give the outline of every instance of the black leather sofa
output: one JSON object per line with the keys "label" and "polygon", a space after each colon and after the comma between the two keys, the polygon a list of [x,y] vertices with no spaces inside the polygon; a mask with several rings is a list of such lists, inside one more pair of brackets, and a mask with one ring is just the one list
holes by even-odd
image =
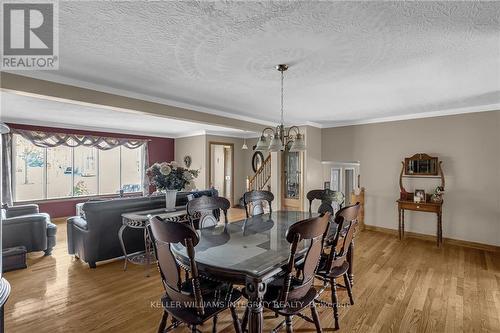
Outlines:
{"label": "black leather sofa", "polygon": [[[82,208],[82,216],[76,216],[67,219],[68,254],[75,256],[88,263],[89,267],[96,268],[96,262],[121,257],[123,253],[118,236],[118,232],[122,224],[122,213],[155,209],[165,207],[165,196],[152,196],[150,197],[141,197],[125,198],[97,201],[90,201],[85,203]],[[123,235],[124,241],[127,247],[127,252],[132,253],[145,250],[144,240],[143,230],[127,228]],[[205,190],[207,191],[187,192],[179,192],[177,195],[176,206],[186,205],[188,201],[188,195],[193,194],[196,198],[204,195],[211,196],[217,196],[217,190]]]}

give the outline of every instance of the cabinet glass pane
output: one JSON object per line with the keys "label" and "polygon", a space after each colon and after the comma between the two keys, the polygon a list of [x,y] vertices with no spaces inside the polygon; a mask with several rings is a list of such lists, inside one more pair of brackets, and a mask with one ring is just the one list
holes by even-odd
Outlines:
{"label": "cabinet glass pane", "polygon": [[74,179],[73,188],[74,196],[78,196],[93,195],[97,194],[97,149],[88,147],[79,146],[74,148],[74,168],[73,166]]}
{"label": "cabinet glass pane", "polygon": [[72,148],[64,146],[58,146],[60,147],[47,148],[47,198],[60,198],[72,196]]}
{"label": "cabinet glass pane", "polygon": [[14,201],[23,201],[44,199],[44,182],[45,154],[45,149],[36,146],[19,135],[13,135],[13,148],[14,162],[12,166],[13,170],[13,179],[15,190],[14,189],[15,194]]}
{"label": "cabinet glass pane", "polygon": [[300,196],[300,152],[285,152],[284,164],[285,172],[285,198],[298,199]]}

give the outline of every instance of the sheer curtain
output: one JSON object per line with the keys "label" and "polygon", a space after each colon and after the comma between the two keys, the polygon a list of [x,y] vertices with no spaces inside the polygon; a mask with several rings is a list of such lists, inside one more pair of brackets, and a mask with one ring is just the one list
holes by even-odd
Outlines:
{"label": "sheer curtain", "polygon": [[150,183],[149,178],[147,175],[146,171],[149,167],[149,156],[148,145],[147,142],[144,146],[142,153],[143,153],[142,159],[143,161],[143,195],[145,196],[149,196],[150,192]]}
{"label": "sheer curtain", "polygon": [[1,134],[1,159],[2,192],[2,204],[6,204],[12,206],[13,202],[12,191],[12,172],[11,168],[12,158],[12,133]]}
{"label": "sheer curtain", "polygon": [[28,140],[38,147],[45,148],[55,147],[63,145],[70,147],[84,146],[89,147],[94,147],[103,150],[107,150],[115,148],[115,147],[124,146],[131,149],[136,149],[148,142],[148,140],[142,139],[119,138],[105,137],[90,135],[69,134],[63,133],[55,133],[36,131],[17,129],[12,129],[13,133],[19,134],[24,138]]}

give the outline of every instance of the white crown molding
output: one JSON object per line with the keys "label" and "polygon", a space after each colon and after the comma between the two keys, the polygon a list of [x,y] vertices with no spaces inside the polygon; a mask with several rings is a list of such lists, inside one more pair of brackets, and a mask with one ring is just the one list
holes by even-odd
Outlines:
{"label": "white crown molding", "polygon": [[34,126],[49,127],[65,129],[70,129],[88,131],[101,132],[121,134],[152,137],[165,138],[175,139],[178,135],[172,135],[167,133],[163,133],[140,131],[135,131],[101,127],[97,127],[81,125],[77,125],[64,123],[51,122],[36,120],[32,120],[20,119],[13,117],[6,117],[2,116],[2,122]]}
{"label": "white crown molding", "polygon": [[[232,133],[213,131],[199,130],[201,131],[189,131],[182,133],[173,134],[142,131],[134,131],[111,128],[87,126],[53,122],[34,120],[19,119],[14,117],[2,117],[2,122],[19,124],[24,125],[48,127],[89,131],[112,133],[131,135],[165,138],[169,138],[173,139],[205,135],[210,135],[245,139],[245,133],[237,134],[239,133]],[[246,139],[258,137],[256,133],[252,133],[250,137],[246,131]]]}
{"label": "white crown molding", "polygon": [[206,135],[206,131],[205,130],[202,130],[198,131],[189,131],[182,133],[177,134],[175,137],[175,139],[191,137],[198,136],[204,136]]}
{"label": "white crown molding", "polygon": [[246,131],[245,133],[234,133],[222,132],[210,130],[200,130],[202,131],[197,131],[181,133],[176,135],[175,138],[183,138],[196,136],[209,135],[226,137],[242,139],[247,139],[256,138],[260,136],[259,134]]}
{"label": "white crown molding", "polygon": [[323,124],[319,124],[321,128],[331,128],[348,126],[368,124],[389,122],[409,120],[435,117],[456,115],[460,114],[473,113],[493,111],[500,111],[500,103],[487,105],[461,108],[427,112],[396,116],[385,117],[354,121],[336,122],[326,122]]}
{"label": "white crown molding", "polygon": [[340,165],[345,166],[358,165],[359,167],[360,163],[359,161],[336,162],[334,161],[321,161],[321,164],[326,165]]}
{"label": "white crown molding", "polygon": [[75,86],[81,88],[89,89],[111,94],[143,100],[186,109],[229,118],[256,123],[268,126],[275,126],[276,123],[256,118],[241,115],[237,115],[229,112],[207,107],[177,101],[134,92],[127,90],[114,88],[107,86],[91,83],[79,80],[71,79],[62,77],[56,74],[46,72],[42,75],[36,73],[30,73],[30,75],[23,73],[8,71],[13,74],[62,84]]}

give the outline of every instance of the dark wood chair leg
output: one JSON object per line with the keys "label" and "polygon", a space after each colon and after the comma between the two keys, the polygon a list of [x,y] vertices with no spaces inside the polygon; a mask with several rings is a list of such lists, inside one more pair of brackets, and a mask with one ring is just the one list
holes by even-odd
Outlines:
{"label": "dark wood chair leg", "polygon": [[217,325],[218,315],[215,315],[213,318],[213,320],[212,333],[216,333],[217,331]]}
{"label": "dark wood chair leg", "polygon": [[354,262],[354,240],[350,243],[347,255],[347,259],[349,264],[348,273],[349,278],[352,286],[354,285],[354,276],[353,272]]}
{"label": "dark wood chair leg", "polygon": [[286,332],[289,333],[293,333],[292,321],[292,317],[290,316],[286,316],[285,322],[286,324]]}
{"label": "dark wood chair leg", "polygon": [[233,323],[236,333],[242,333],[242,329],[239,318],[238,317],[236,312],[236,308],[233,306],[231,306],[230,309],[232,317]]}
{"label": "dark wood chair leg", "polygon": [[165,329],[167,323],[168,317],[168,313],[165,311],[163,311],[163,313],[158,329],[158,333],[163,333]]}
{"label": "dark wood chair leg", "polygon": [[337,288],[336,284],[335,279],[331,279],[330,284],[331,282],[331,295],[333,308],[335,325],[335,330],[338,330],[339,328],[339,324],[338,305],[337,292]]}
{"label": "dark wood chair leg", "polygon": [[354,305],[354,300],[353,296],[352,287],[350,281],[350,280],[347,273],[345,273],[344,276],[344,282],[346,286],[351,305]]}
{"label": "dark wood chair leg", "polygon": [[312,318],[314,322],[316,330],[317,333],[322,333],[322,330],[319,318],[316,307],[315,302],[312,302],[311,305],[311,312]]}

